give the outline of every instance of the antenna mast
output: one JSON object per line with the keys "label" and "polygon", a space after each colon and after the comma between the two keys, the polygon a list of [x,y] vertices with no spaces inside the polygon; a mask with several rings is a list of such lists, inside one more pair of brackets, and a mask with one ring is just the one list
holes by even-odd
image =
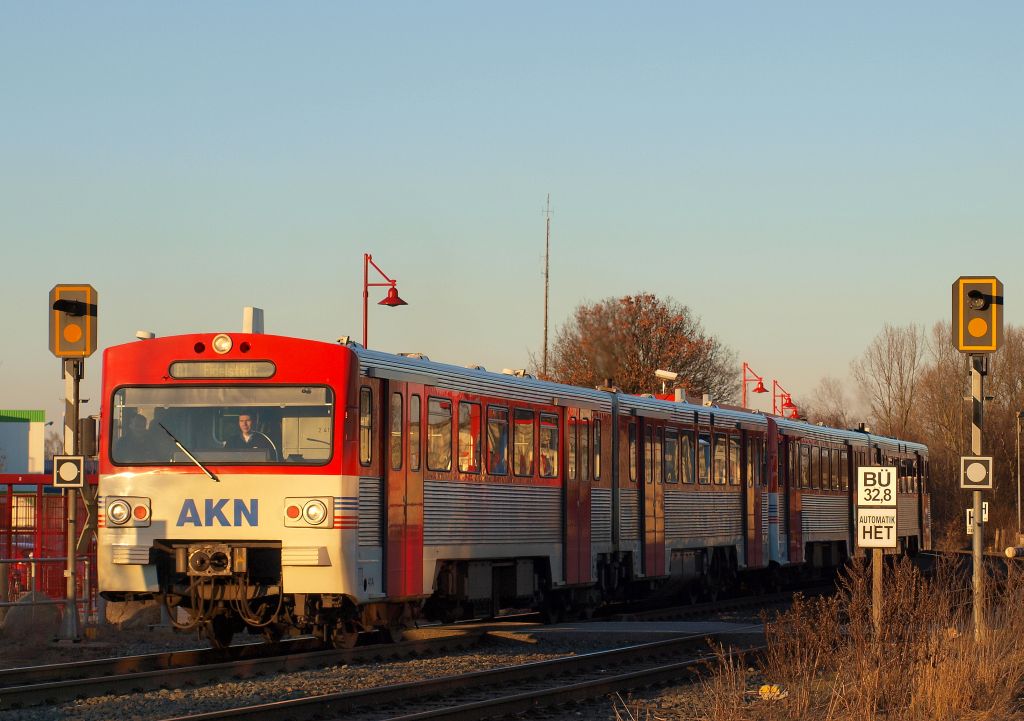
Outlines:
{"label": "antenna mast", "polygon": [[544,330],[542,364],[542,372],[545,379],[548,379],[548,307],[549,285],[550,229],[550,219],[552,214],[550,200],[550,194],[547,194],[547,205],[544,213],[546,221],[545,259],[544,276],[545,280],[544,293]]}

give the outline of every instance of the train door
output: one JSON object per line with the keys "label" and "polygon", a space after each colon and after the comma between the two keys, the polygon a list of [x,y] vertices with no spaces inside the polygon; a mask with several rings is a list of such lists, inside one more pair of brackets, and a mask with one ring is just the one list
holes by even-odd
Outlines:
{"label": "train door", "polygon": [[766,441],[767,464],[766,495],[767,526],[766,561],[785,565],[788,561],[788,548],[787,539],[789,496],[788,492],[787,455],[788,449],[785,439],[774,420],[769,417]]}
{"label": "train door", "polygon": [[802,454],[798,437],[784,437],[785,479],[785,493],[788,548],[788,562],[803,563],[802,502],[802,487],[809,482],[810,448],[806,448]]}
{"label": "train door", "polygon": [[386,566],[386,590],[390,597],[418,596],[423,594],[423,470],[421,453],[423,385],[393,381],[388,384],[388,395],[386,406],[387,452],[384,459],[386,479],[387,537]]}
{"label": "train door", "polygon": [[764,491],[762,474],[763,462],[762,458],[764,441],[762,435],[742,431],[742,446],[743,454],[742,461],[744,494],[746,499],[745,508],[746,523],[744,524],[745,546],[745,565],[751,568],[760,568],[767,564],[764,558],[764,540],[763,530],[766,520],[763,516],[764,506],[762,500]]}
{"label": "train door", "polygon": [[665,574],[664,494],[662,473],[663,459],[663,441],[664,427],[655,423],[648,419],[643,419],[642,465],[642,478],[641,489],[643,508],[643,568],[645,576],[659,576]]}
{"label": "train door", "polygon": [[589,583],[591,574],[591,419],[591,412],[587,410],[569,410],[566,429],[565,476],[565,519],[566,523],[565,570],[567,583]]}

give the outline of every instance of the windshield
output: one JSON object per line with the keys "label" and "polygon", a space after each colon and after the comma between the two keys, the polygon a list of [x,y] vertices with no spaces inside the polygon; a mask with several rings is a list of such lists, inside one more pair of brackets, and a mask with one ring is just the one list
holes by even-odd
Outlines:
{"label": "windshield", "polygon": [[326,387],[218,387],[158,387],[120,388],[113,395],[110,435],[110,457],[115,464],[194,464],[188,453],[204,464],[326,464],[332,452],[333,392]]}

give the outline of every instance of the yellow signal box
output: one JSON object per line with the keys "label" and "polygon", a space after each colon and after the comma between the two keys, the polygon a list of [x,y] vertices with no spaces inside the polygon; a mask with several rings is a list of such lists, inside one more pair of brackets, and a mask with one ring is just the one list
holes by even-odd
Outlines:
{"label": "yellow signal box", "polygon": [[952,339],[954,347],[961,352],[972,354],[994,353],[1001,344],[1003,335],[1003,285],[995,276],[962,276],[954,282],[952,289]]}

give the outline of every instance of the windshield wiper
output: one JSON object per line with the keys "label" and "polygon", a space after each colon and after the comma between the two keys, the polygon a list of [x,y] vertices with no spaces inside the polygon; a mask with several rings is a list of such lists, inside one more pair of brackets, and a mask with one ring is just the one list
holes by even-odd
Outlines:
{"label": "windshield wiper", "polygon": [[158,424],[168,435],[179,449],[197,466],[211,479],[216,482],[219,482],[219,478],[214,474],[189,451],[163,424],[158,422]]}

